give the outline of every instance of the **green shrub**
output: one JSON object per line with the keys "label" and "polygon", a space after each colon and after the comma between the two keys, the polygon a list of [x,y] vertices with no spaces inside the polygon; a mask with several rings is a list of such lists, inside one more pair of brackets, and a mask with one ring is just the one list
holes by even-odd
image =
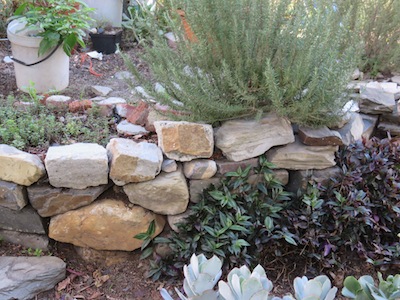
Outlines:
{"label": "green shrub", "polygon": [[375,138],[371,140],[356,143],[342,150],[339,154],[337,160],[343,171],[340,177],[333,181],[326,187],[321,186],[315,187],[303,197],[303,203],[296,208],[291,208],[288,212],[288,219],[294,228],[289,227],[290,231],[295,232],[299,244],[307,246],[309,254],[326,261],[335,250],[341,247],[348,247],[370,262],[376,264],[387,264],[398,260],[400,256],[399,234],[400,230],[400,201],[400,144],[394,140],[388,139],[379,140]]}
{"label": "green shrub", "polygon": [[[178,117],[197,121],[212,122],[238,117],[255,116],[268,111],[274,111],[296,123],[314,126],[333,123],[337,118],[346,99],[343,94],[348,78],[358,62],[357,50],[359,46],[350,25],[350,20],[354,17],[355,11],[350,9],[346,16],[338,13],[333,0],[320,0],[316,6],[313,1],[273,0],[239,0],[229,4],[224,1],[204,0],[194,1],[170,0],[172,7],[184,9],[187,20],[196,36],[190,40],[186,39],[180,22],[176,22],[177,16],[170,18],[168,23],[179,40],[176,50],[169,48],[164,38],[154,32],[152,42],[147,47],[143,58],[148,64],[156,80],[166,88],[166,93],[155,93],[151,85],[147,84],[148,92],[155,98],[176,110],[188,112]],[[139,77],[138,72],[130,61],[131,70]]]}
{"label": "green shrub", "polygon": [[[158,257],[156,261],[152,261],[149,275],[156,279],[161,275],[176,276],[178,271],[193,253],[201,252],[208,256],[216,255],[224,259],[224,268],[230,268],[238,264],[253,266],[257,264],[259,255],[264,245],[272,241],[283,239],[292,244],[296,244],[291,234],[286,228],[279,225],[279,219],[290,198],[290,194],[284,191],[282,185],[274,176],[271,169],[272,165],[263,158],[260,158],[260,167],[254,170],[256,179],[254,178],[249,182],[251,168],[227,173],[218,188],[213,187],[203,192],[201,201],[191,207],[191,215],[182,223],[177,225],[180,233],[172,232],[169,238],[155,238],[154,242],[166,244],[172,249],[172,255],[166,259],[162,260]],[[135,237],[150,242],[145,238],[152,235],[151,231]]]}
{"label": "green shrub", "polygon": [[362,4],[361,16],[362,24],[361,34],[365,44],[365,50],[362,67],[364,71],[369,72],[374,76],[380,71],[386,73],[393,71],[400,71],[400,29],[399,25],[400,21],[400,1],[396,0],[364,0]]}

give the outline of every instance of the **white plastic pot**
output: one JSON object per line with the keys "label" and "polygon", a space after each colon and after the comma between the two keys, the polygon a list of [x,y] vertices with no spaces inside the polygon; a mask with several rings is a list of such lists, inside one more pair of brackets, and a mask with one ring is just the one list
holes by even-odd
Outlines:
{"label": "white plastic pot", "polygon": [[[30,66],[26,66],[15,61],[14,62],[16,80],[18,88],[26,92],[33,81],[36,92],[42,93],[51,90],[63,90],[69,85],[69,58],[60,46],[49,58],[37,64]],[[51,51],[44,55],[38,57],[39,44],[43,38],[33,36],[34,32],[24,29],[25,23],[19,20],[14,20],[8,25],[7,32],[7,36],[11,43],[12,57],[27,64],[33,64],[47,57]]]}
{"label": "white plastic pot", "polygon": [[106,22],[110,23],[114,27],[121,27],[122,20],[123,4],[123,0],[84,0],[85,3],[91,8],[95,9],[91,16],[92,18],[99,22]]}

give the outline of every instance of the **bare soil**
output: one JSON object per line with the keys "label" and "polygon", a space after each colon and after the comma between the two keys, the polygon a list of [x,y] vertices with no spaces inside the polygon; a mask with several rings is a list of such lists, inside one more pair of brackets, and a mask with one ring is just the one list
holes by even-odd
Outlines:
{"label": "bare soil", "polygon": [[[38,295],[35,299],[60,299],[64,300],[81,299],[106,299],[110,300],[139,299],[155,300],[162,299],[159,295],[159,289],[166,286],[170,291],[173,286],[181,287],[182,282],[168,283],[161,281],[154,282],[145,276],[148,269],[148,261],[139,261],[140,251],[131,252],[124,262],[109,266],[98,262],[86,262],[79,257],[72,245],[53,242],[49,251],[41,255],[52,255],[62,258],[67,264],[67,278],[52,290]],[[274,294],[283,295],[288,292],[292,292],[291,288],[293,280],[296,276],[306,275],[312,277],[321,274],[325,274],[329,276],[334,284],[341,289],[344,278],[348,275],[360,276],[366,274],[375,275],[378,270],[358,257],[355,253],[344,251],[338,254],[342,262],[342,266],[335,266],[329,269],[309,260],[306,256],[290,249],[268,249],[263,253],[263,260],[259,262],[266,270],[268,277],[275,285]],[[96,85],[108,86],[114,90],[110,95],[125,98],[129,102],[135,102],[138,98],[132,93],[132,89],[128,81],[116,79],[115,74],[120,71],[126,71],[127,67],[119,54],[105,55],[102,61],[91,59],[93,73],[90,72],[90,60],[84,58],[83,52],[77,51],[72,56],[70,60],[70,86],[61,93],[76,99],[87,99],[93,96],[89,86]],[[0,40],[0,95],[14,95],[17,99],[25,95],[17,89],[15,80],[13,64],[7,64],[3,62],[4,56],[11,55],[10,44]],[[0,256],[33,255],[30,251],[19,246],[1,242],[0,247]],[[148,76],[148,71],[145,66],[140,64],[137,54],[143,50],[139,47],[130,45],[122,45],[124,53]],[[279,257],[275,255],[276,250],[287,254]],[[399,272],[398,267],[397,270],[382,270],[390,273]],[[92,75],[97,72],[100,76]]]}

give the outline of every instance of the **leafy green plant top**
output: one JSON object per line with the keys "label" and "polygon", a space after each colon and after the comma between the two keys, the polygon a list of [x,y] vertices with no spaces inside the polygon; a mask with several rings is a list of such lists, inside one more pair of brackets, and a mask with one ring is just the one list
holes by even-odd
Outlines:
{"label": "leafy green plant top", "polygon": [[[168,24],[177,40],[175,50],[169,47],[164,37],[156,34],[156,30],[152,31],[151,42],[147,45],[143,60],[147,62],[156,80],[165,87],[165,92],[157,92],[143,77],[142,84],[154,98],[168,105],[174,110],[185,112],[174,116],[179,118],[210,123],[240,117],[254,117],[266,112],[272,111],[287,117],[294,122],[311,126],[335,123],[340,116],[343,105],[348,101],[345,91],[347,83],[358,62],[358,51],[362,48],[349,25],[356,14],[355,10],[349,9],[345,15],[337,12],[334,0],[320,0],[316,6],[315,1],[271,0],[240,0],[229,6],[225,1],[204,0],[194,1],[171,0],[167,1],[173,9],[183,9],[188,26],[180,21],[178,14],[171,13]],[[132,71],[140,78],[139,70],[130,62]],[[189,26],[194,35],[192,39],[185,30]]]}
{"label": "leafy green plant top", "polygon": [[36,1],[26,1],[16,9],[14,19],[20,18],[30,28],[38,31],[37,35],[43,37],[39,47],[38,55],[45,54],[61,43],[65,53],[70,56],[72,50],[77,43],[84,47],[85,45],[83,39],[86,35],[85,30],[90,29],[89,21],[93,21],[89,16],[89,12],[93,10],[80,0],[40,0]]}
{"label": "leafy green plant top", "polygon": [[[295,246],[296,242],[289,230],[279,222],[282,212],[290,201],[290,194],[284,190],[282,184],[274,177],[272,169],[273,165],[261,157],[259,167],[252,170],[250,166],[243,170],[240,168],[235,172],[226,173],[219,187],[211,187],[202,193],[202,200],[190,208],[191,214],[184,222],[177,224],[180,233],[172,232],[170,237],[156,237],[153,242],[168,245],[172,251],[172,255],[166,259],[162,259],[155,254],[155,260],[151,262],[150,276],[157,280],[161,275],[168,276],[178,276],[178,270],[182,267],[185,260],[189,259],[192,253],[201,252],[209,256],[215,255],[224,259],[224,269],[240,263],[244,263],[250,266],[255,264],[264,245],[275,240],[283,240]],[[252,180],[248,179],[252,175]]]}

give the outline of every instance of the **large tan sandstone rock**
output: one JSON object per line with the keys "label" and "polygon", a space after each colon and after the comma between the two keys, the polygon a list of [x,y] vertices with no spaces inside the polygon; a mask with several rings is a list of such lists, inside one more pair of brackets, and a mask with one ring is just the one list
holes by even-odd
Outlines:
{"label": "large tan sandstone rock", "polygon": [[154,179],[156,175],[160,173],[163,160],[163,155],[161,149],[154,144],[146,142],[138,143],[132,140],[120,138],[115,138],[110,140],[110,141],[106,148],[111,161],[110,168],[110,177],[114,182],[116,184],[121,186],[128,183],[145,181]]}
{"label": "large tan sandstone rock", "polygon": [[4,144],[0,144],[0,180],[7,181],[26,186],[29,186],[40,179],[45,174],[45,170],[44,166],[42,162],[38,156],[21,151],[14,147]]}
{"label": "large tan sandstone rock", "polygon": [[165,220],[163,216],[157,215],[139,206],[134,206],[131,208],[122,201],[111,199],[105,199],[95,202],[89,205],[51,218],[49,229],[49,237],[61,242],[70,243],[80,247],[89,247],[98,250],[117,250],[132,251],[141,247],[142,241],[134,238],[135,235],[146,231],[151,221],[155,219],[156,228],[155,235],[158,235],[162,230],[165,224]]}
{"label": "large tan sandstone rock", "polygon": [[282,147],[277,147],[267,152],[267,157],[268,161],[272,162],[276,167],[285,169],[294,170],[320,169],[324,169],[335,165],[335,153],[338,149],[338,146],[306,146],[297,140],[293,143]]}
{"label": "large tan sandstone rock", "polygon": [[158,144],[168,158],[180,161],[189,161],[198,158],[208,158],[212,156],[214,148],[213,130],[211,125],[185,122],[163,121],[157,121],[153,123],[158,136]]}
{"label": "large tan sandstone rock", "polygon": [[258,121],[254,120],[234,120],[225,122],[216,132],[215,139],[216,146],[220,149],[229,160],[236,161],[241,161],[261,155],[274,146],[287,144],[294,142],[294,134],[290,123],[287,119],[279,117],[274,114],[268,114]]}
{"label": "large tan sandstone rock", "polygon": [[105,148],[97,144],[91,143],[78,143],[70,145],[50,147],[46,155],[45,164],[49,179],[50,184],[55,187],[62,187],[76,189],[84,189],[91,186],[97,186],[109,183],[108,182],[108,161],[107,152]]}
{"label": "large tan sandstone rock", "polygon": [[189,193],[187,184],[181,166],[176,172],[166,173],[163,172],[154,179],[153,180],[139,183],[133,183],[125,185],[123,188],[128,197],[130,202],[136,204],[160,214],[169,215],[174,215],[182,213],[185,211],[189,202]]}

